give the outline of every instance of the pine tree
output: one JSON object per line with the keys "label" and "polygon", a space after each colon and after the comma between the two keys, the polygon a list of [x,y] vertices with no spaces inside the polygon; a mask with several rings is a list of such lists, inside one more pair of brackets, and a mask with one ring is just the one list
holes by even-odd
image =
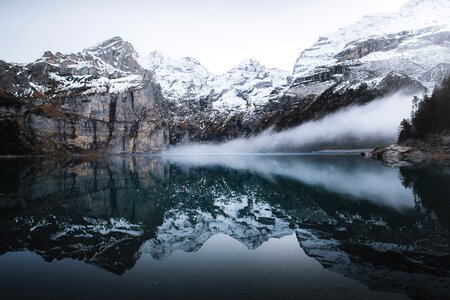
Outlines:
{"label": "pine tree", "polygon": [[399,135],[398,140],[399,142],[403,142],[407,140],[407,139],[411,137],[412,127],[408,120],[404,119],[403,120],[402,122],[401,122]]}
{"label": "pine tree", "polygon": [[402,142],[410,138],[422,138],[432,133],[438,133],[444,130],[450,130],[450,76],[445,78],[441,84],[437,86],[431,96],[425,95],[420,99],[414,96],[411,120],[411,122],[404,120],[401,123],[398,142]]}

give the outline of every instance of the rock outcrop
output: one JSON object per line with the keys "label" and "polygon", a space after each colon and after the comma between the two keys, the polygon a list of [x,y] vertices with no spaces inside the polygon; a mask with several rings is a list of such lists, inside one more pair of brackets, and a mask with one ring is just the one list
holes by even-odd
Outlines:
{"label": "rock outcrop", "polygon": [[449,164],[450,160],[450,131],[446,131],[439,133],[431,134],[423,138],[411,138],[398,144],[390,145],[386,147],[377,148],[367,154],[374,158],[382,161],[390,165],[399,165],[423,163],[427,163],[439,161],[445,164]]}
{"label": "rock outcrop", "polygon": [[0,154],[50,154],[79,153],[79,154],[148,152],[161,150],[168,145],[168,123],[167,105],[161,93],[160,88],[153,80],[151,73],[141,68],[137,60],[138,55],[130,44],[117,37],[75,54],[66,54],[46,52],[43,57],[28,65],[10,64],[0,61],[0,135],[5,143],[0,148]]}

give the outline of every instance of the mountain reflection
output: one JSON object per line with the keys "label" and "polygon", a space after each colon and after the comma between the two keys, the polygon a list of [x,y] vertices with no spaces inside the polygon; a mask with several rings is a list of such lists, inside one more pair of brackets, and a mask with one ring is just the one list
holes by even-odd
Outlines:
{"label": "mountain reflection", "polygon": [[132,268],[144,252],[159,260],[169,257],[176,250],[191,252],[199,250],[206,241],[218,234],[226,234],[251,249],[256,249],[271,238],[279,238],[295,234],[300,245],[306,253],[327,268],[358,280],[371,288],[404,293],[411,297],[441,297],[449,293],[450,258],[449,215],[450,173],[448,167],[388,168],[376,162],[355,156],[335,155],[312,156],[222,156],[200,157],[196,156],[103,158],[76,158],[68,160],[51,160],[17,159],[1,160],[0,184],[0,254],[27,249],[38,254],[48,261],[71,258],[95,265],[119,275]]}

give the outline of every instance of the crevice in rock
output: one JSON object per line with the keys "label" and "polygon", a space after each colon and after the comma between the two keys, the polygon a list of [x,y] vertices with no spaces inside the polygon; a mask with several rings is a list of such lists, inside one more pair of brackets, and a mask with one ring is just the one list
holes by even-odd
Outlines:
{"label": "crevice in rock", "polygon": [[91,119],[92,126],[93,130],[93,141],[91,145],[91,149],[94,150],[96,150],[98,148],[97,141],[97,120],[95,119]]}
{"label": "crevice in rock", "polygon": [[107,142],[105,147],[105,151],[111,141],[114,130],[116,113],[117,101],[117,97],[113,96],[111,96],[111,100],[109,106],[109,119],[108,124],[109,134]]}

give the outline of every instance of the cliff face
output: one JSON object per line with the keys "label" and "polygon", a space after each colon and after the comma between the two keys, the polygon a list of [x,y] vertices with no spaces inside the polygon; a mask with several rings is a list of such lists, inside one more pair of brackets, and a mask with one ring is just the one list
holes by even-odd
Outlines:
{"label": "cliff face", "polygon": [[79,53],[66,55],[59,53],[46,52],[42,58],[27,65],[10,64],[0,61],[0,135],[4,142],[0,149],[0,154],[21,154],[32,153],[36,154],[79,153],[128,153],[158,151],[168,145],[167,108],[159,87],[153,80],[151,73],[142,69],[137,61],[137,54],[130,44],[119,38],[114,38],[99,45],[86,49]]}

